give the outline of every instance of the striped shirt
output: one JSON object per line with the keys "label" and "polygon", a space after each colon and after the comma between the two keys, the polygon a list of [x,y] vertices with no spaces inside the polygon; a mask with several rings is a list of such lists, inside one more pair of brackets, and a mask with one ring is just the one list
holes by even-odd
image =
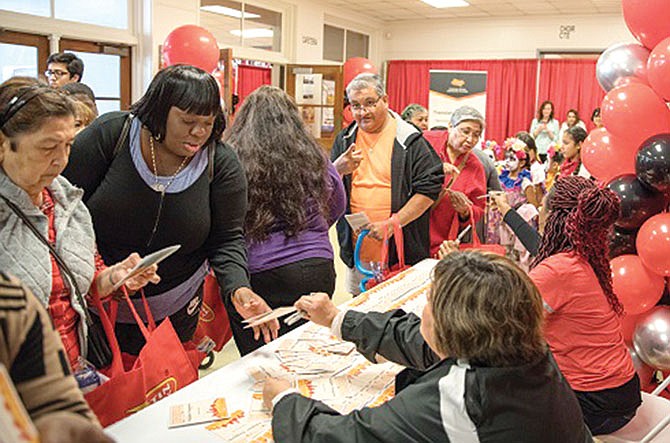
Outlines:
{"label": "striped shirt", "polygon": [[32,420],[53,412],[69,412],[79,414],[95,423],[98,421],[85,401],[71,372],[59,335],[54,329],[48,314],[31,292],[16,279],[0,271],[0,363],[7,367],[11,378]]}

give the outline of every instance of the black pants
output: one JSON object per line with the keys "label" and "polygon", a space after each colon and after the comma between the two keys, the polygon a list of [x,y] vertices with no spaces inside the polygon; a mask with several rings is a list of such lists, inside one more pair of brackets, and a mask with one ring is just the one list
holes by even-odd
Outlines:
{"label": "black pants", "polygon": [[635,416],[637,409],[641,404],[640,383],[637,373],[630,381],[619,387],[597,391],[574,391],[582,409],[585,422],[594,436],[613,433],[627,424]]}
{"label": "black pants", "polygon": [[[196,329],[203,297],[203,288],[202,284],[191,301],[178,311],[168,317],[174,328],[181,342],[187,342],[191,340]],[[145,343],[145,339],[136,323],[121,323],[117,322],[115,326],[115,333],[122,352],[137,356]],[[91,312],[93,321],[100,323],[99,317]],[[142,317],[143,311],[142,307],[138,311]],[[162,321],[157,319],[155,324],[159,325]]]}
{"label": "black pants", "polygon": [[[310,258],[251,275],[251,286],[253,291],[264,299],[272,309],[283,306],[291,306],[303,295],[313,292],[326,292],[331,298],[335,288],[335,273],[333,260],[320,258]],[[231,302],[230,297],[226,297],[225,306],[228,313],[235,342],[241,355],[245,355],[265,344],[262,335],[258,340],[254,340],[252,329],[243,329],[242,318]],[[280,319],[280,335],[286,333],[306,322],[300,321],[289,327]]]}

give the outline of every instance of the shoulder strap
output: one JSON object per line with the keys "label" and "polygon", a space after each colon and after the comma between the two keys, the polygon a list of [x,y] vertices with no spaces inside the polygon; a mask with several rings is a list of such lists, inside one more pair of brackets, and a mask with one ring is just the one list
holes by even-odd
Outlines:
{"label": "shoulder strap", "polygon": [[26,225],[41,242],[46,245],[54,258],[61,271],[67,275],[71,287],[85,314],[85,321],[90,325],[92,321],[86,311],[86,304],[81,293],[74,276],[70,269],[57,252],[51,243],[41,234],[37,228],[28,218],[19,207],[9,200],[4,196],[0,195],[0,196],[12,210]]}
{"label": "shoulder strap", "polygon": [[214,166],[216,147],[216,142],[212,142],[208,147],[208,179],[210,184],[212,183],[214,176]]}
{"label": "shoulder strap", "polygon": [[128,135],[131,125],[132,119],[134,118],[132,114],[129,114],[125,120],[119,137],[113,151],[112,157],[110,163],[113,161],[122,149],[124,144],[127,139]]}

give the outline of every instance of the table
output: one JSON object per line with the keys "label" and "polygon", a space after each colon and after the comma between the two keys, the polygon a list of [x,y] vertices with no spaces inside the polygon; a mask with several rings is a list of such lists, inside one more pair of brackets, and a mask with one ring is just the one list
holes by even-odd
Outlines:
{"label": "table", "polygon": [[[305,345],[304,338],[313,336],[317,339],[334,341],[327,329],[309,323],[298,328],[240,359],[206,376],[166,398],[123,420],[108,427],[105,431],[119,443],[142,442],[179,443],[196,443],[231,441],[264,443],[271,442],[270,415],[259,410],[258,385],[248,373],[250,368],[274,368],[281,367],[298,372],[289,362],[280,367],[278,358],[295,345]],[[343,413],[365,406],[373,406],[387,400],[393,395],[393,376],[403,368],[392,363],[372,365],[354,350],[346,356],[334,355],[327,352],[315,353],[308,358],[310,365],[328,367],[329,372],[310,375],[292,375],[297,378],[303,379],[314,388],[314,398],[321,400]],[[425,296],[430,284],[430,273],[438,260],[427,259],[340,306],[361,311],[386,311],[391,309],[402,308],[420,315],[426,300]],[[242,411],[243,415],[233,422],[216,430],[207,430],[207,424],[168,429],[168,414],[170,405],[208,399],[216,397],[225,397],[229,412]],[[328,389],[332,389],[332,399],[328,400]],[[338,392],[329,384],[337,385]],[[352,396],[343,395],[344,389]],[[329,345],[324,345],[320,350],[327,349]]]}

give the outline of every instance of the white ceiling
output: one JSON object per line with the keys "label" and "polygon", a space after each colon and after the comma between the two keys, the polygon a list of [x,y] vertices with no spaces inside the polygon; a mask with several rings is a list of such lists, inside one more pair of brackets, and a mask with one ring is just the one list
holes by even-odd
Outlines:
{"label": "white ceiling", "polygon": [[541,15],[574,15],[603,13],[608,14],[621,14],[621,0],[467,0],[471,5],[466,7],[437,9],[419,0],[327,0],[329,5],[365,14],[382,21],[393,21],[431,19],[466,18],[510,17]]}

